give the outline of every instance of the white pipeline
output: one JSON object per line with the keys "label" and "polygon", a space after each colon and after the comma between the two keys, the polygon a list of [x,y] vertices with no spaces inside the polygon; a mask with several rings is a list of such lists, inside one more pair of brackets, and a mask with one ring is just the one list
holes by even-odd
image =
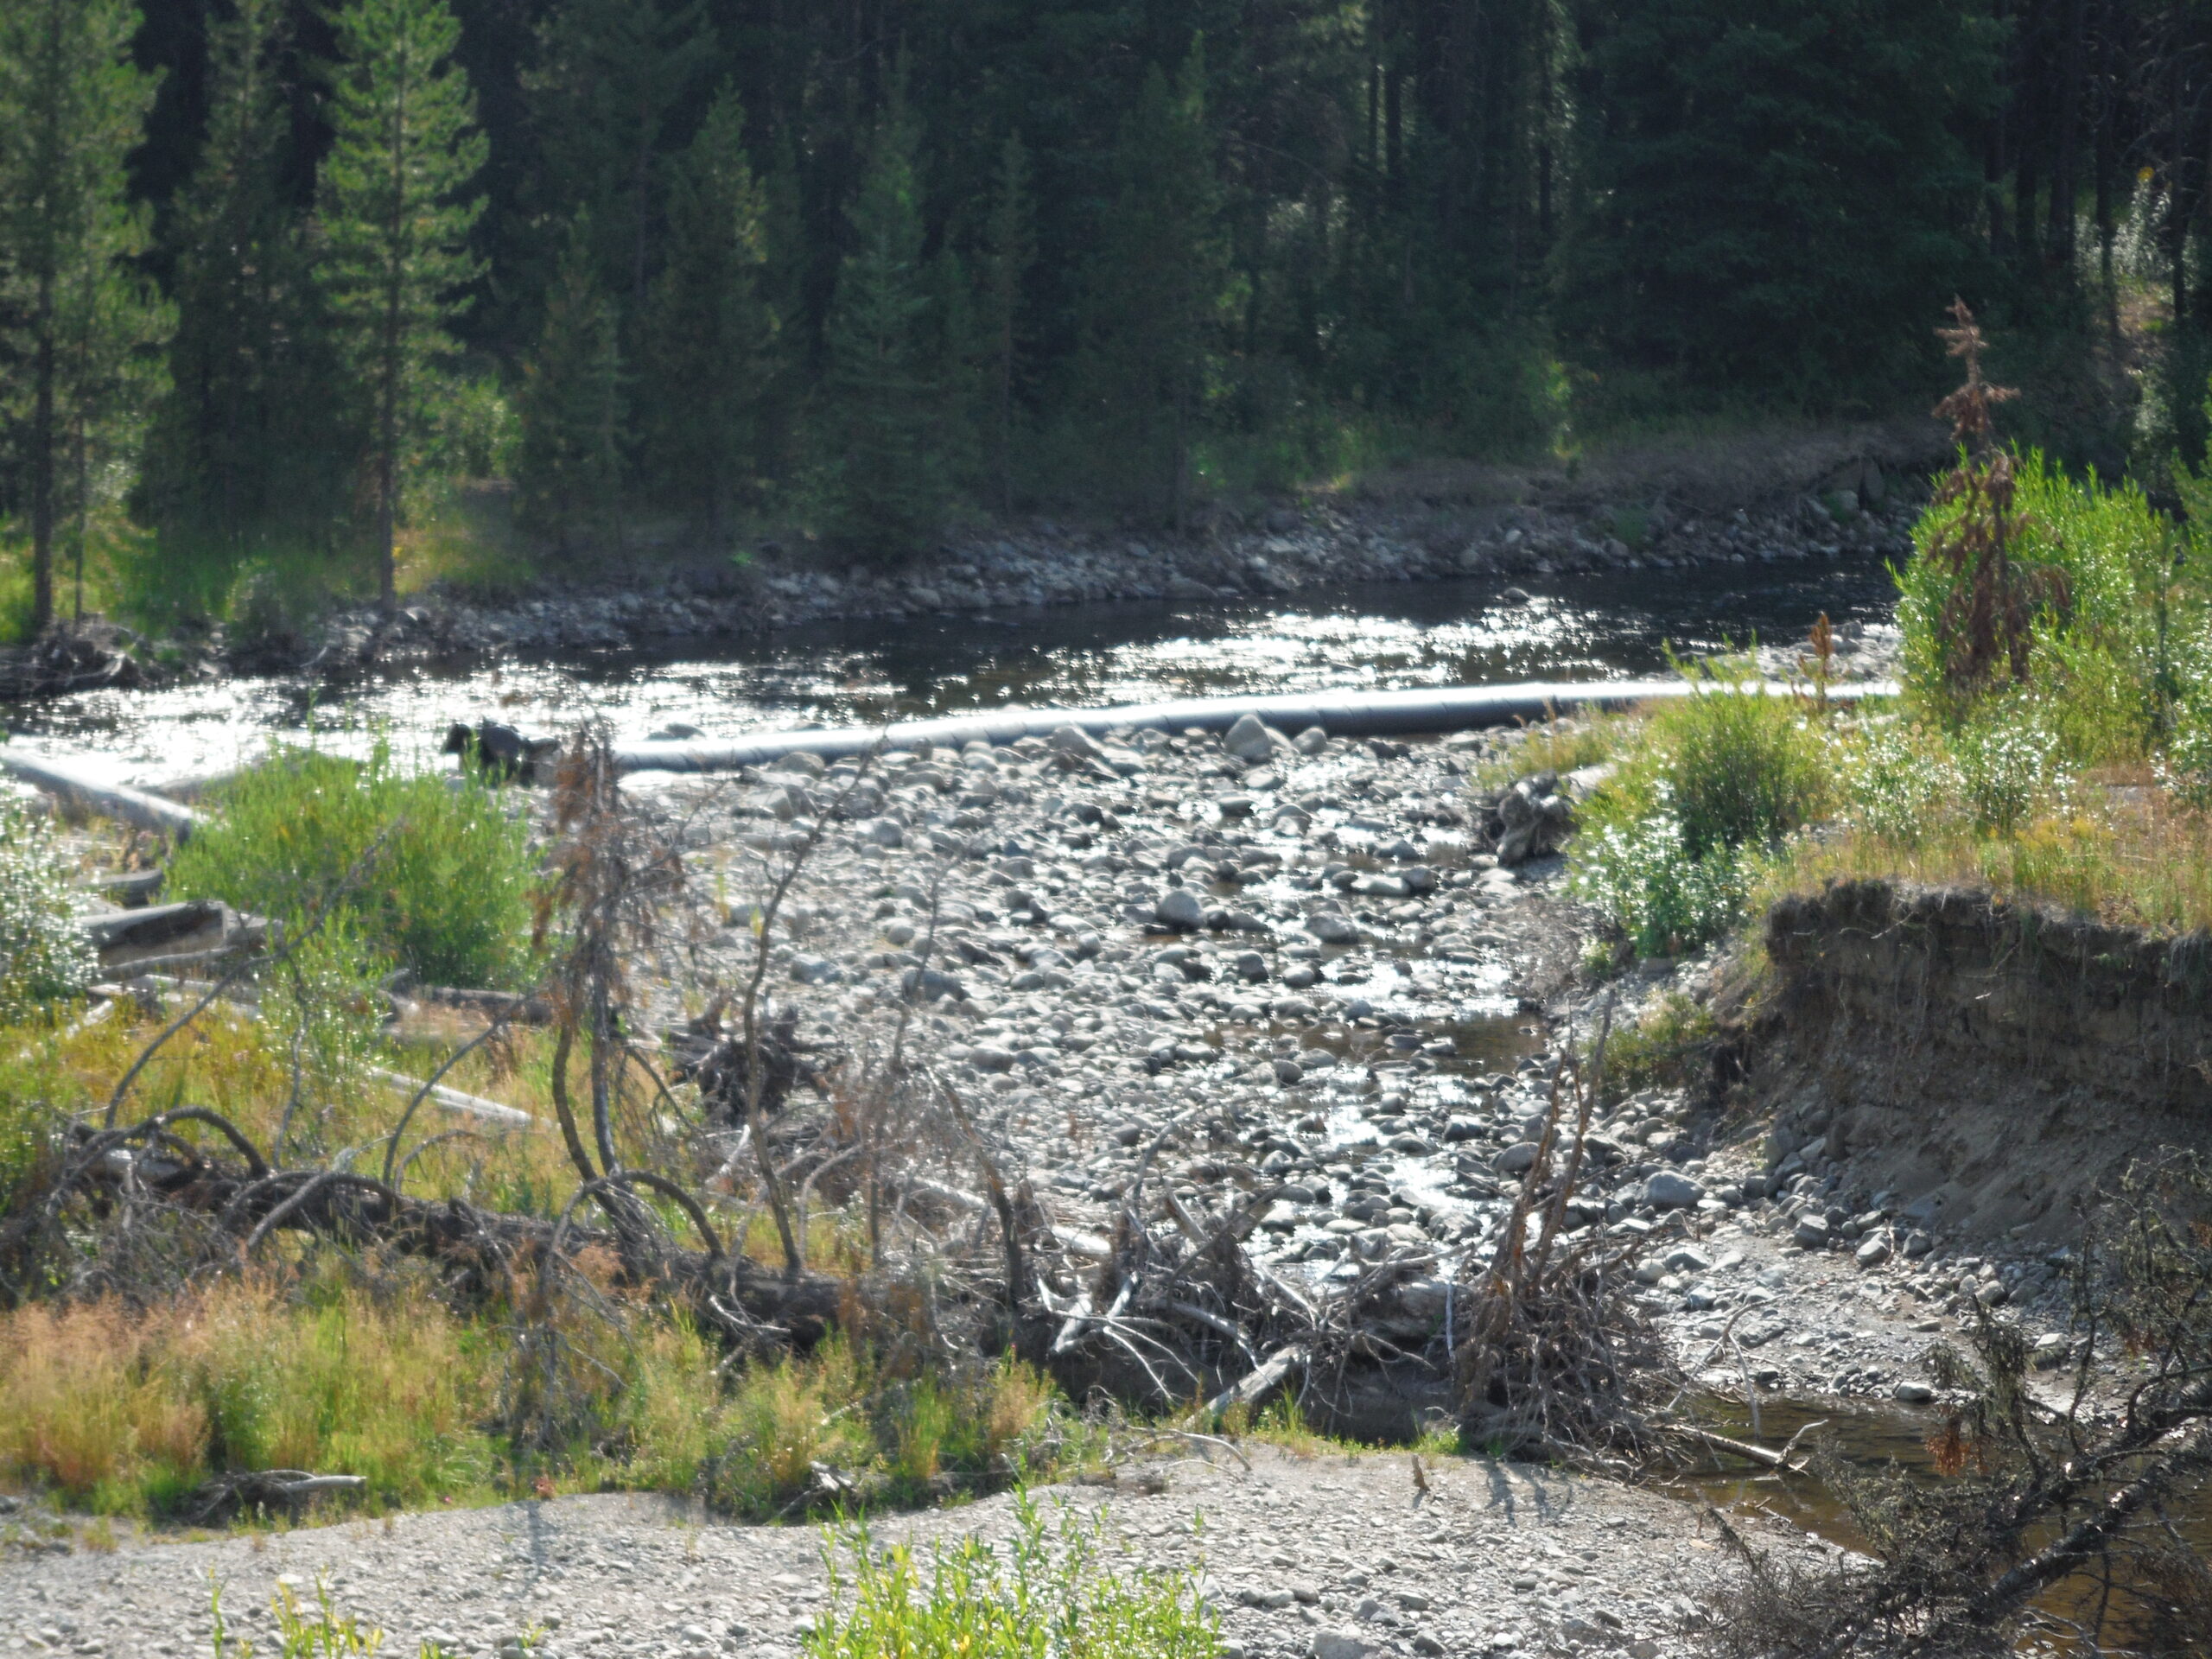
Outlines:
{"label": "white pipeline", "polygon": [[188,806],[130,786],[101,782],[71,763],[0,744],[0,769],[81,811],[184,840],[203,822],[203,814]]}
{"label": "white pipeline", "polygon": [[[862,755],[880,744],[890,749],[912,749],[923,744],[957,748],[978,740],[1001,746],[1071,726],[1095,737],[1123,727],[1224,732],[1248,714],[1290,735],[1316,725],[1335,735],[1426,734],[1540,720],[1560,709],[1580,707],[1619,708],[1691,694],[1694,688],[1681,679],[1429,688],[1396,691],[1310,692],[1186,700],[1090,709],[1009,709],[877,727],[765,732],[728,742],[653,742],[618,747],[613,755],[618,771],[719,772],[766,766],[792,753],[807,752],[827,760]],[[1896,684],[1879,681],[1830,687],[1829,696],[1839,701],[1897,694]],[[1770,683],[1762,688],[1768,695],[1790,695],[1804,689]]]}

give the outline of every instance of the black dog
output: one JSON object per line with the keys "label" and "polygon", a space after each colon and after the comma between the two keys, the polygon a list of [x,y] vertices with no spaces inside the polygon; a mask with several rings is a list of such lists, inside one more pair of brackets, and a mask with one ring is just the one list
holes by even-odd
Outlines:
{"label": "black dog", "polygon": [[487,720],[474,728],[457,721],[449,728],[442,753],[472,758],[486,779],[531,785],[542,780],[562,748],[558,739],[528,739],[513,728]]}

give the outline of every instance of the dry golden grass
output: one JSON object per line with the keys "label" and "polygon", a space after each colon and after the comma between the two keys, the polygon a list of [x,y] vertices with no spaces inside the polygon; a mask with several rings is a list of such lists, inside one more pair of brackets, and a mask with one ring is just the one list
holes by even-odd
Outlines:
{"label": "dry golden grass", "polygon": [[2090,798],[2069,811],[2036,817],[2007,836],[1978,834],[1961,823],[1939,824],[1910,841],[1839,830],[1801,840],[1764,871],[1754,897],[1763,901],[1838,879],[1886,879],[1917,884],[1977,886],[2008,899],[2050,905],[2110,923],[2164,933],[2212,929],[2212,821],[2175,803],[2155,784],[2122,782],[2084,791]]}

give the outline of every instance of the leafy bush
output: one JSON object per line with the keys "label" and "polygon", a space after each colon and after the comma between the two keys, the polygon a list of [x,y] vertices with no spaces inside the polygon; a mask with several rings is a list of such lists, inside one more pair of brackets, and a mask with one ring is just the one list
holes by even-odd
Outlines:
{"label": "leafy bush", "polygon": [[1844,791],[1843,820],[1849,828],[1883,841],[1910,845],[1949,817],[1960,798],[1961,787],[1955,762],[1940,734],[1916,723],[1891,718],[1866,726],[1847,752],[1840,774]]}
{"label": "leafy bush", "polygon": [[365,764],[315,751],[279,753],[223,790],[214,821],[180,850],[170,868],[169,887],[180,897],[211,897],[298,925],[331,904],[366,950],[433,983],[510,987],[527,980],[532,899],[537,880],[526,823],[508,811],[499,794],[475,779],[403,771],[380,741]]}
{"label": "leafy bush", "polygon": [[1688,1084],[1719,1036],[1719,1028],[1709,1010],[1678,992],[1668,992],[1634,1024],[1613,1030],[1607,1039],[1604,1057],[1604,1089],[1609,1101],[1654,1086],[1680,1087]]}
{"label": "leafy bush", "polygon": [[92,982],[97,957],[73,916],[71,868],[54,844],[48,823],[11,799],[0,797],[0,1020],[14,1020],[79,994]]}
{"label": "leafy bush", "polygon": [[1001,1551],[970,1537],[931,1552],[926,1575],[909,1547],[877,1550],[865,1528],[849,1527],[836,1535],[836,1545],[851,1558],[853,1575],[848,1586],[834,1548],[830,1558],[833,1598],[850,1605],[835,1605],[807,1631],[800,1650],[810,1659],[1211,1659],[1219,1647],[1218,1624],[1185,1573],[1140,1570],[1125,1577],[1106,1566],[1103,1521],[1087,1524],[1063,1508],[1055,1538],[1036,1505],[1026,1497],[1017,1500],[1018,1534]]}
{"label": "leafy bush", "polygon": [[1630,824],[1599,827],[1576,845],[1575,890],[1620,928],[1640,957],[1671,955],[1694,948],[1728,930],[1740,914],[1745,888],[1741,854],[1720,848],[1700,858],[1694,855],[1681,817],[1663,806]]}
{"label": "leafy bush", "polygon": [[1701,858],[1715,851],[1772,845],[1821,814],[1831,790],[1825,739],[1793,700],[1761,694],[1751,664],[1729,663],[1685,671],[1698,693],[1666,707],[1654,718],[1651,734],[1656,764],[1681,822],[1684,842],[1693,856]]}
{"label": "leafy bush", "polygon": [[1694,694],[1662,706],[1651,715],[1615,775],[1590,802],[1574,851],[1577,889],[1623,930],[1640,955],[1669,954],[1696,946],[1726,931],[1741,912],[1747,861],[1819,817],[1835,792],[1832,749],[1826,734],[1794,700],[1763,694],[1750,663],[1734,661],[1684,669]]}

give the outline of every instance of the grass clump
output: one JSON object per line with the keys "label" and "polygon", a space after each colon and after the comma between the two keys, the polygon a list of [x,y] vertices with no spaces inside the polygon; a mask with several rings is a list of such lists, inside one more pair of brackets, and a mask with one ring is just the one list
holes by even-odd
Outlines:
{"label": "grass clump", "polygon": [[[1185,1571],[1117,1573],[1105,1560],[1110,1546],[1103,1518],[1087,1523],[1063,1507],[1055,1529],[1026,1494],[1017,1500],[1015,1536],[999,1548],[970,1537],[932,1551],[925,1564],[909,1547],[878,1549],[864,1528],[849,1527],[831,1535],[829,1556],[835,1605],[806,1632],[800,1650],[810,1659],[1209,1659],[1219,1648],[1218,1622]],[[850,1577],[841,1569],[840,1555],[850,1557]]]}
{"label": "grass clump", "polygon": [[270,1281],[228,1280],[148,1310],[133,1310],[116,1300],[28,1304],[0,1316],[0,1479],[50,1491],[70,1503],[103,1514],[166,1514],[203,1483],[226,1472],[290,1467],[360,1474],[368,1478],[368,1502],[379,1507],[423,1503],[482,1488],[494,1470],[494,1446],[479,1425],[491,1400],[496,1359],[486,1340],[420,1292],[383,1300],[348,1288],[305,1301],[285,1297]]}
{"label": "grass clump", "polygon": [[1668,992],[1635,1023],[1610,1032],[1603,1055],[1605,1091],[1608,1099],[1618,1099],[1650,1087],[1680,1087],[1691,1082],[1719,1033],[1717,1024],[1708,1009],[1679,992]]}
{"label": "grass clump", "polygon": [[81,994],[94,978],[98,960],[73,918],[73,870],[54,843],[48,822],[11,798],[0,796],[0,1022],[24,1019]]}
{"label": "grass clump", "polygon": [[406,770],[394,761],[388,742],[379,740],[365,763],[315,751],[282,753],[237,779],[222,791],[216,818],[180,850],[169,868],[168,887],[179,898],[211,897],[296,925],[330,906],[367,957],[406,969],[426,983],[512,988],[530,978],[532,903],[538,880],[526,822],[508,811],[499,794],[474,778]]}
{"label": "grass clump", "polygon": [[1752,861],[1822,813],[1835,787],[1826,727],[1794,699],[1766,696],[1747,660],[1683,667],[1693,694],[1659,707],[1640,728],[1617,769],[1586,805],[1573,860],[1576,891],[1602,911],[1638,956],[1666,956],[1694,948],[1728,930],[1742,913]]}
{"label": "grass clump", "polygon": [[716,1506],[734,1514],[766,1517],[803,1505],[810,1497],[836,1498],[839,1488],[896,1503],[912,1503],[1024,1479],[1053,1467],[1073,1437],[1062,1398],[1048,1378],[1012,1357],[900,1377],[871,1354],[834,1338],[810,1356],[755,1366],[740,1378],[709,1426],[702,1490]]}

